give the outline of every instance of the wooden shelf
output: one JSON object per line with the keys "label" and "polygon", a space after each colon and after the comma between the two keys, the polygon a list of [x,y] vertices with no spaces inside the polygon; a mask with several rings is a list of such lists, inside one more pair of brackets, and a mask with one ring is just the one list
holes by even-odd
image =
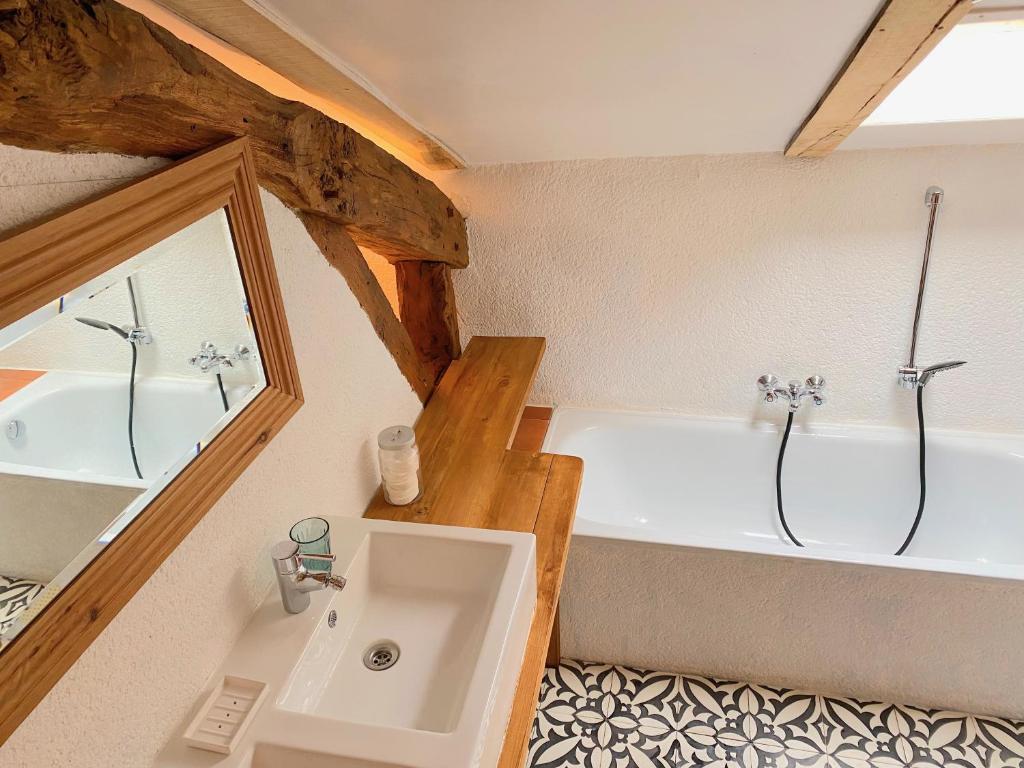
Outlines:
{"label": "wooden shelf", "polygon": [[424,491],[418,502],[402,507],[388,506],[379,490],[367,509],[366,516],[382,519],[530,532],[537,538],[538,599],[499,768],[520,768],[524,761],[560,591],[584,464],[579,458],[510,449],[544,351],[544,338],[473,337],[461,357],[450,365],[415,427],[421,454]]}

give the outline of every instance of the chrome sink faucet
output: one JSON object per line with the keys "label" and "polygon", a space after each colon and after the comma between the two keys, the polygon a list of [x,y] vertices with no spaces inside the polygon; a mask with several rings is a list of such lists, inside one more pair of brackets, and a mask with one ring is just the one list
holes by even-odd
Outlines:
{"label": "chrome sink faucet", "polygon": [[912,331],[912,336],[908,364],[898,369],[898,383],[901,388],[911,390],[923,388],[935,374],[944,371],[964,365],[967,361],[951,361],[925,366],[915,365],[919,329],[928,274],[934,231],[938,210],[943,200],[944,192],[940,187],[932,186],[926,190],[925,201],[929,210],[929,214],[923,259]]}
{"label": "chrome sink faucet", "polygon": [[297,543],[289,540],[276,543],[271,551],[271,555],[284,608],[288,613],[298,614],[310,606],[309,592],[324,589],[329,587],[340,591],[345,588],[347,581],[344,577],[333,574],[329,571],[310,571],[303,565],[302,560],[334,563],[335,555],[301,554]]}
{"label": "chrome sink faucet", "polygon": [[764,393],[764,399],[766,403],[773,403],[781,399],[787,401],[790,412],[796,412],[804,400],[810,398],[813,404],[817,407],[823,406],[827,400],[824,394],[825,380],[820,376],[811,376],[803,383],[796,381],[790,381],[787,386],[782,386],[778,377],[772,374],[764,374],[757,381],[758,389]]}

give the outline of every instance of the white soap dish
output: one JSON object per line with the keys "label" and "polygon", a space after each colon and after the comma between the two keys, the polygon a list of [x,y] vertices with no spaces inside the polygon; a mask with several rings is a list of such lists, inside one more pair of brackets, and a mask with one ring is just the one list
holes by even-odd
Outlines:
{"label": "white soap dish", "polygon": [[267,692],[265,683],[234,676],[225,676],[212,692],[184,733],[184,741],[191,747],[229,755],[238,745],[246,729],[253,719]]}

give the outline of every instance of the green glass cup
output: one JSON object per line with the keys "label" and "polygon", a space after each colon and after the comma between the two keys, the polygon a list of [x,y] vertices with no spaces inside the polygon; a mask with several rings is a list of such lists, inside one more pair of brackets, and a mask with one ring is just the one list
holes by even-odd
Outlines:
{"label": "green glass cup", "polygon": [[[318,517],[309,517],[294,524],[290,531],[290,539],[299,545],[299,554],[309,554],[326,555],[331,554],[330,547],[329,524],[325,519]],[[302,560],[303,564],[308,571],[331,571],[332,563],[328,561],[309,560]]]}

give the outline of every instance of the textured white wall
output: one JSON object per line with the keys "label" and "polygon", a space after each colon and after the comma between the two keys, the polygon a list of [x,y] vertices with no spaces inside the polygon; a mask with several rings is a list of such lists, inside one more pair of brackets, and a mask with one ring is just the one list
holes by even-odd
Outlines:
{"label": "textured white wall", "polygon": [[913,424],[914,399],[895,387],[895,369],[906,359],[926,224],[925,188],[932,183],[945,187],[921,332],[919,361],[965,358],[970,365],[936,379],[927,392],[930,423],[941,427],[991,431],[1024,431],[1024,409],[990,385],[1024,375],[1024,346],[1018,342],[1024,323],[1024,204],[1019,191],[1024,145],[844,153],[820,162],[761,155],[618,160],[479,167],[437,178],[469,218],[472,264],[455,277],[464,334],[544,335],[549,343],[532,402],[667,409],[695,415],[749,416],[758,409],[754,380],[772,370],[785,379],[823,374],[833,391],[827,408],[808,414],[813,420]]}
{"label": "textured white wall", "polygon": [[[304,390],[306,404],[100,636],[0,750],[0,768],[143,768],[178,728],[197,695],[271,585],[269,545],[285,537],[292,520],[319,513],[360,515],[376,486],[375,434],[391,423],[412,423],[420,405],[341,277],[326,263],[295,216],[265,192],[263,202]],[[12,221],[29,219],[145,172],[153,162],[108,156],[65,156],[5,149],[0,166],[0,229]]]}

